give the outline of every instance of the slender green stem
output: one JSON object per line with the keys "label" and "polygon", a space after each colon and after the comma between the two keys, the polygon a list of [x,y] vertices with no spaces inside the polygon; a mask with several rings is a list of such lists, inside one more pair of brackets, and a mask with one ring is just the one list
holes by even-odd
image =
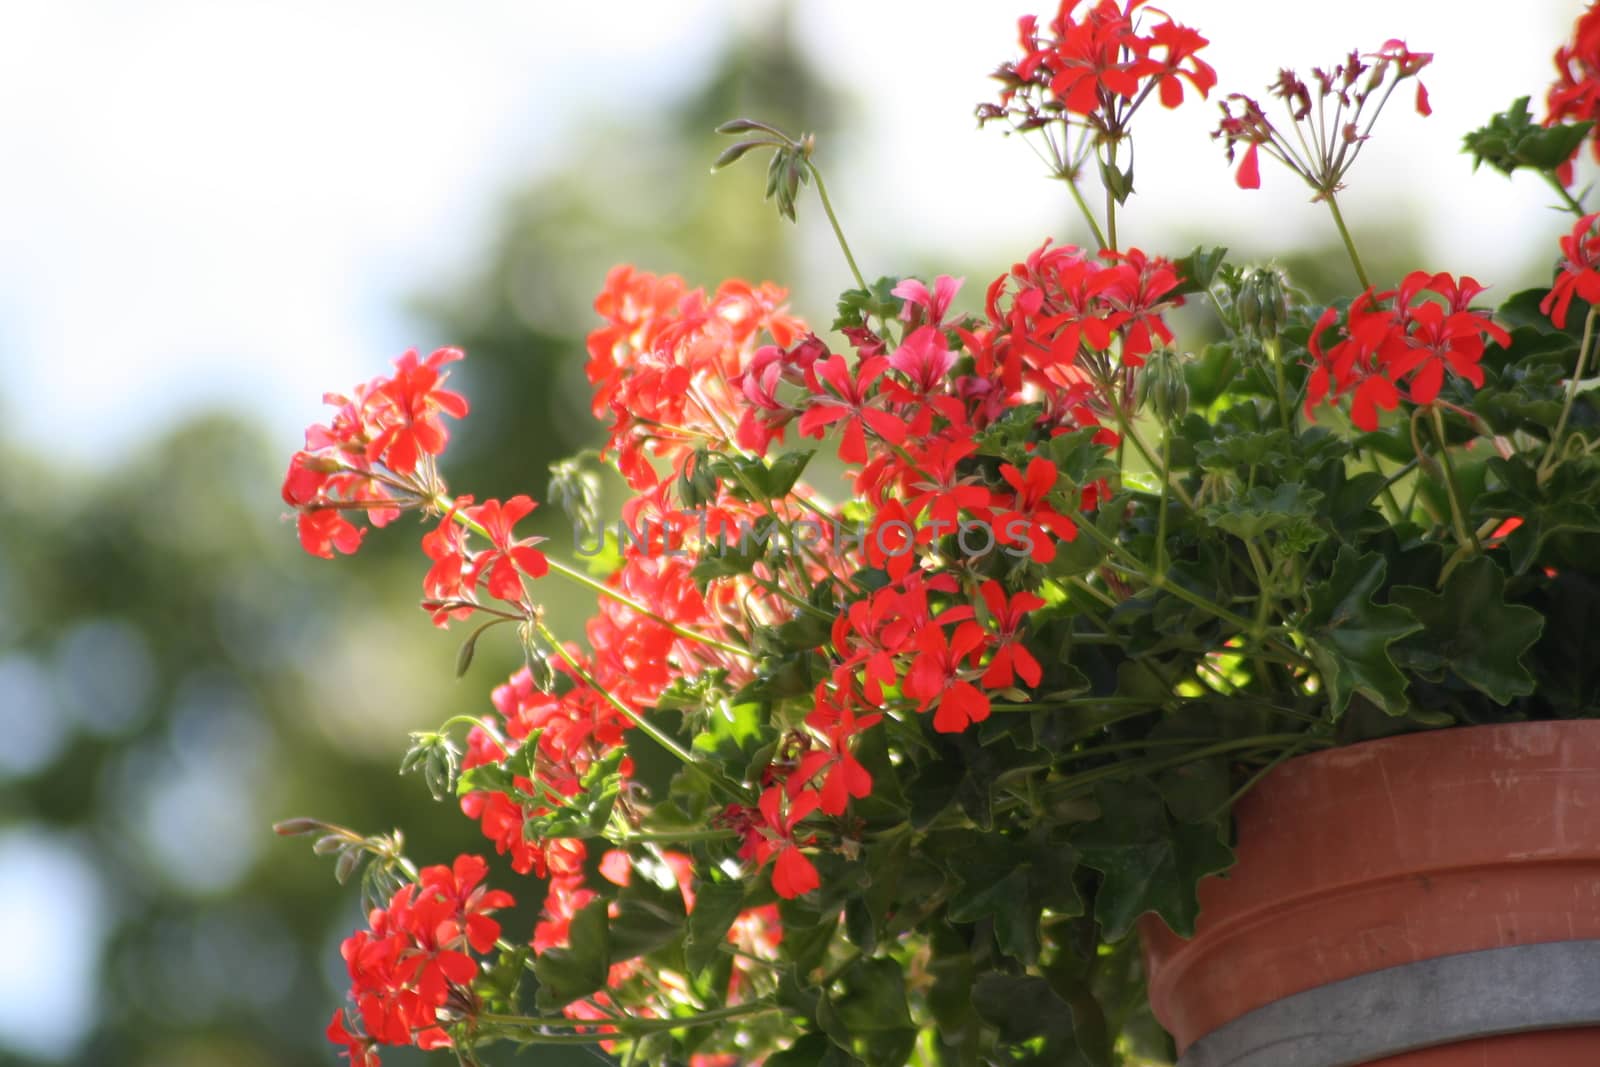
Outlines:
{"label": "slender green stem", "polygon": [[[1117,543],[1104,535],[1091,523],[1083,523],[1078,526],[1079,531],[1085,533],[1120,560],[1116,566],[1151,586],[1185,601],[1233,627],[1243,634],[1253,633],[1251,621],[1174,581],[1169,577],[1151,575],[1142,562]],[[1311,666],[1308,660],[1290,645],[1276,639],[1268,638],[1265,646],[1274,649],[1292,664],[1298,666]]]}
{"label": "slender green stem", "polygon": [[547,558],[551,571],[557,573],[621,604],[663,626],[676,635],[743,658],[754,658],[749,650],[679,625],[653,611],[635,599],[553,558]]}
{"label": "slender green stem", "polygon": [[1453,526],[1458,544],[1464,547],[1471,544],[1473,552],[1482,552],[1475,532],[1466,521],[1458,481],[1446,436],[1442,413],[1438,405],[1430,405],[1432,423],[1439,446],[1439,452],[1445,475],[1445,486],[1450,507]]}
{"label": "slender green stem", "polygon": [[[548,555],[547,564],[551,571],[624,605],[639,614],[663,626],[678,636],[713,647],[730,654],[748,658],[754,658],[749,650],[681,626],[653,611],[633,598]],[[449,497],[439,493],[430,503],[440,511],[452,515],[456,522],[487,539],[492,540],[487,530],[456,507]]]}
{"label": "slender green stem", "polygon": [[1288,402],[1286,378],[1282,360],[1281,343],[1278,337],[1274,336],[1263,340],[1263,347],[1273,364],[1275,375],[1275,383],[1281,428],[1287,431],[1291,431],[1291,409]]}
{"label": "slender green stem", "polygon": [[[1106,201],[1106,232],[1107,242],[1106,247],[1113,251],[1118,250],[1118,244],[1116,218],[1116,197],[1111,184],[1102,174],[1102,183],[1105,187]],[[1107,143],[1105,165],[1109,170],[1116,171],[1116,144],[1114,140]]]}
{"label": "slender green stem", "polygon": [[572,1019],[560,1016],[526,1016],[495,1013],[481,1013],[475,1017],[479,1023],[522,1030],[539,1030],[548,1028],[577,1029],[603,1027],[617,1032],[589,1034],[551,1034],[545,1033],[519,1034],[516,1039],[530,1043],[563,1044],[593,1044],[600,1041],[637,1036],[697,1026],[779,1010],[777,1006],[769,1003],[755,1002],[726,1006],[687,1016],[671,1016],[663,1018],[618,1018],[610,1020]]}
{"label": "slender green stem", "polygon": [[1139,434],[1133,423],[1119,405],[1113,404],[1113,408],[1123,437],[1130,440],[1152,471],[1162,478],[1164,482],[1170,482],[1172,490],[1189,510],[1195,509],[1193,499],[1182,484],[1171,478],[1166,464],[1158,462],[1153,452]]}
{"label": "slender green stem", "polygon": [[1162,479],[1159,503],[1155,570],[1158,577],[1164,579],[1167,573],[1167,563],[1168,559],[1167,540],[1169,494],[1171,487],[1169,472],[1170,466],[1171,426],[1163,434],[1161,443],[1162,453],[1159,473]]}
{"label": "slender green stem", "polygon": [[851,272],[855,279],[859,288],[865,291],[869,288],[852,253],[832,206],[823,177],[819,169],[811,160],[807,159],[807,166],[815,182],[820,201]]}
{"label": "slender green stem", "polygon": [[1216,818],[1226,813],[1264,777],[1284,762],[1302,752],[1317,740],[1312,734],[1302,735],[1302,741],[1286,748],[1267,764],[1255,773],[1211,814],[1210,818]]}
{"label": "slender green stem", "polygon": [[600,685],[541,621],[534,621],[538,633],[559,655],[578,679],[603,698],[615,709],[644,733],[681,762],[740,801],[745,799],[745,791],[736,783],[718,771],[697,759],[674,739]]}
{"label": "slender green stem", "polygon": [[1105,234],[1080,191],[1074,178],[1064,177],[1063,178],[1075,203],[1090,227],[1098,248],[1103,251],[1110,247]]}
{"label": "slender green stem", "polygon": [[1337,204],[1335,194],[1330,191],[1323,196],[1327,203],[1363,290],[1370,289],[1372,286],[1361,260],[1355,244]]}
{"label": "slender green stem", "polygon": [[644,844],[687,844],[706,841],[723,840],[733,837],[735,832],[725,829],[708,829],[704,830],[663,831],[631,831],[608,838],[614,843],[621,845]]}
{"label": "slender green stem", "polygon": [[1068,582],[1072,587],[1080,590],[1110,609],[1114,610],[1119,606],[1117,601],[1102,590],[1097,589],[1079,575],[1068,576]]}
{"label": "slender green stem", "polygon": [[[1305,744],[1308,734],[1297,733],[1265,735],[1221,741],[1173,756],[1160,759],[1135,759],[1118,762],[1068,776],[1056,784],[1070,794],[1103,781],[1135,774],[1146,774],[1236,751],[1270,747],[1274,745]],[[1314,739],[1313,744],[1332,745],[1332,740]]]}
{"label": "slender green stem", "polygon": [[1541,171],[1540,173],[1551,187],[1555,190],[1562,199],[1566,208],[1574,213],[1577,217],[1581,218],[1587,214],[1582,204],[1577,200],[1570,193],[1550,171]]}
{"label": "slender green stem", "polygon": [[1557,461],[1563,445],[1565,430],[1588,359],[1591,345],[1594,339],[1596,317],[1600,310],[1600,305],[1594,305],[1585,318],[1584,329],[1577,359],[1564,399],[1563,407],[1545,453],[1537,469],[1537,480],[1541,485],[1548,479],[1558,465]]}
{"label": "slender green stem", "polygon": [[449,730],[453,725],[468,725],[480,730],[493,741],[500,750],[503,756],[509,756],[511,751],[497,729],[490,723],[485,720],[467,714],[459,714],[451,717],[441,724],[436,733],[446,738]]}
{"label": "slender green stem", "polygon": [[1398,501],[1393,492],[1392,486],[1395,479],[1391,476],[1387,475],[1383,469],[1378,455],[1373,450],[1365,450],[1365,460],[1375,473],[1384,479],[1380,492],[1389,510],[1391,522],[1399,523],[1404,521],[1405,514],[1401,509]]}

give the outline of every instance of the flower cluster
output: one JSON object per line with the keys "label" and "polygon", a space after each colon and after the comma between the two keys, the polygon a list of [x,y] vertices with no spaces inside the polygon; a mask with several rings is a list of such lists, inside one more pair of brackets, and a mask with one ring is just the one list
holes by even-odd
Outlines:
{"label": "flower cluster", "polygon": [[1176,108],[1185,100],[1185,82],[1204,98],[1217,82],[1214,70],[1197,55],[1209,42],[1196,31],[1151,8],[1161,18],[1144,32],[1138,21],[1146,0],[1128,0],[1120,7],[1112,0],[1064,0],[1043,34],[1032,14],[1018,20],[1022,59],[1002,64],[995,76],[1003,85],[998,103],[979,106],[980,122],[1008,117],[1019,130],[1037,129],[1056,121],[1083,125],[1113,139],[1123,135],[1134,112],[1153,91],[1165,107]]}
{"label": "flower cluster", "polygon": [[1579,219],[1570,233],[1560,239],[1561,260],[1558,275],[1553,286],[1540,305],[1540,310],[1550,316],[1555,325],[1565,329],[1572,301],[1576,297],[1590,304],[1600,301],[1600,231],[1595,227],[1600,214],[1588,214]]}
{"label": "flower cluster", "polygon": [[[1559,76],[1546,93],[1547,125],[1570,122],[1592,122],[1600,118],[1600,8],[1591,5],[1576,19],[1571,40],[1561,45],[1553,58]],[[1556,170],[1559,181],[1568,187],[1573,183],[1575,171],[1573,159],[1568,159]],[[1594,158],[1600,161],[1600,130],[1594,130],[1589,139]]]}
{"label": "flower cluster", "polygon": [[[1326,70],[1314,67],[1310,86],[1292,70],[1283,69],[1269,91],[1287,110],[1292,138],[1272,122],[1260,104],[1245,94],[1231,93],[1221,103],[1223,118],[1213,137],[1223,139],[1231,163],[1240,144],[1245,147],[1235,177],[1240,188],[1260,188],[1259,154],[1263,151],[1286,165],[1314,189],[1319,199],[1337,192],[1368,138],[1387,100],[1401,82],[1416,77],[1432,60],[1432,53],[1411,52],[1401,40],[1390,40],[1378,51],[1364,55],[1353,49],[1344,61]],[[1415,107],[1421,116],[1432,114],[1427,92],[1419,79],[1416,86]]]}
{"label": "flower cluster", "polygon": [[[1470,277],[1457,278],[1445,273],[1412,272],[1395,290],[1377,293],[1369,289],[1352,302],[1342,320],[1338,310],[1329,307],[1319,319],[1307,345],[1315,362],[1304,401],[1308,417],[1324,399],[1351,396],[1350,418],[1359,429],[1377,430],[1380,410],[1395,410],[1404,394],[1417,406],[1435,404],[1447,374],[1478,387],[1485,381],[1479,365],[1488,341],[1508,345],[1511,335],[1485,312],[1472,310],[1471,303],[1485,288]],[[1324,349],[1322,336],[1338,323],[1340,340]],[[1428,293],[1437,300],[1422,299]]]}
{"label": "flower cluster", "polygon": [[[467,414],[443,373],[461,352],[409,353],[309,430],[282,487],[307,552],[332,557],[404,509],[424,516],[422,607],[439,627],[471,618],[460,670],[485,634],[514,635],[524,662],[479,709],[418,735],[403,764],[459,806],[513,874],[543,885],[533,928],[502,937],[481,859],[412,872],[395,840],[331,833],[343,878],[364,849],[386,867],[368,928],[344,941],[353,1004],[327,1030],[357,1067],[373,1067],[381,1044],[470,1050],[493,1041],[598,1044],[640,1063],[738,1067],[837,1060],[900,1067],[932,1039],[968,1062],[1111,1062],[1113,1039],[1062,1026],[1110,975],[1138,974],[1126,934],[1146,912],[1192,931],[1198,879],[1229,865],[1228,804],[1280,761],[1362,731],[1555,716],[1532,673],[1543,655],[1573,692],[1569,645],[1539,646],[1539,614],[1565,604],[1580,631],[1600,560],[1600,412],[1583,376],[1599,337],[1600,223],[1557,183],[1576,216],[1554,284],[1484,311],[1473,277],[1414,269],[1388,290],[1371,285],[1335,201],[1387,98],[1432,60],[1396,41],[1273,86],[1289,117],[1280,128],[1247,96],[1228,97],[1221,130],[1241,186],[1258,187],[1261,154],[1285,162],[1328,206],[1360,283],[1354,299],[1315,303],[1273,265],[1229,266],[1222,248],[1169,257],[1118,243],[1114,216],[1133,188],[1115,161],[1133,113],[1153,94],[1169,108],[1216,85],[1200,35],[1137,0],[1065,0],[1048,26],[1022,19],[1022,57],[1001,68],[1002,98],[979,109],[1049,143],[1093,242],[1042,241],[974,293],[952,276],[863,278],[841,295],[832,332],[813,332],[774,283],[730,279],[710,290],[625,265],[610,271],[597,298],[585,363],[603,447],[561,464],[553,491],[580,541],[594,538],[602,474],[622,496],[617,544],[580,571],[550,549],[553,515],[528,496],[450,496],[443,475],[447,417]],[[1541,130],[1519,107],[1477,138],[1484,158],[1554,174],[1581,129]],[[813,177],[815,140],[739,119],[727,162],[767,146],[782,215]],[[545,593],[561,580],[593,600],[582,630],[559,635]],[[1588,109],[1583,34],[1561,60],[1574,88],[1552,111]],[[1088,154],[1100,154],[1105,225],[1077,187]],[[1209,319],[1195,352],[1180,343],[1177,308]],[[1467,618],[1504,638],[1490,648],[1458,630]]]}
{"label": "flower cluster", "polygon": [[337,410],[329,424],[316,424],[307,430],[304,449],[293,456],[281,490],[284,502],[297,510],[299,539],[308,552],[330,559],[335,549],[349,555],[358,550],[365,531],[351,522],[346,513],[364,511],[372,524],[381,527],[397,517],[402,507],[413,506],[432,497],[432,458],[443,452],[450,438],[441,416],[463,417],[469,412],[466,400],[442,386],[448,375],[443,366],[463,357],[459,349],[441,347],[423,360],[412,350],[395,362],[395,374],[360,385],[348,396],[329,393],[323,399]]}
{"label": "flower cluster", "polygon": [[354,1013],[336,1011],[328,1028],[329,1040],[344,1046],[353,1067],[375,1067],[374,1045],[416,1045],[422,1049],[448,1048],[453,1042],[441,1023],[473,1014],[471,987],[479,967],[473,955],[491,952],[500,936],[500,925],[489,913],[515,905],[510,893],[481,886],[488,867],[478,856],[461,855],[451,867],[437,866],[422,869],[415,882],[398,890],[386,907],[372,910],[368,930],[354,933],[340,947],[350,978]]}

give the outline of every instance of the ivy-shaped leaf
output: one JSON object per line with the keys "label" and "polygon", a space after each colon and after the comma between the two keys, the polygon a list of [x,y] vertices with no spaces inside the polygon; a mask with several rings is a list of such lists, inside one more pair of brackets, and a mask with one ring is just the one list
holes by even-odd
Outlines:
{"label": "ivy-shaped leaf", "polygon": [[1183,823],[1172,819],[1160,795],[1147,785],[1136,783],[1103,783],[1097,790],[1102,817],[1084,828],[1075,840],[1084,864],[1101,872],[1104,877],[1095,898],[1095,915],[1107,940],[1117,941],[1126,935],[1140,914],[1156,912],[1181,936],[1191,936],[1198,913],[1196,886],[1202,877],[1228,869],[1234,861],[1233,852],[1221,841],[1216,823]]}
{"label": "ivy-shaped leaf", "polygon": [[842,293],[837,304],[837,316],[831,328],[836,331],[867,326],[869,317],[878,317],[884,320],[893,320],[899,316],[903,303],[903,299],[892,294],[892,289],[899,285],[900,279],[884,276],[871,283],[869,289],[849,289]]}
{"label": "ivy-shaped leaf", "polygon": [[712,882],[702,881],[695,888],[695,908],[689,913],[685,951],[687,965],[691,973],[697,973],[714,963],[721,954],[720,949],[729,930],[743,908],[744,886],[739,882]]}
{"label": "ivy-shaped leaf", "polygon": [[1197,246],[1190,254],[1177,260],[1173,264],[1182,280],[1173,295],[1204,292],[1209,286],[1225,260],[1227,248],[1219,246],[1206,249]]}
{"label": "ivy-shaped leaf", "polygon": [[1485,162],[1508,175],[1523,166],[1549,172],[1570,159],[1594,125],[1592,121],[1546,126],[1534,120],[1529,110],[1529,96],[1516,100],[1506,111],[1493,117],[1489,124],[1464,136],[1464,149],[1474,157],[1474,169]]}
{"label": "ivy-shaped leaf", "polygon": [[608,901],[602,898],[591,902],[574,916],[569,926],[569,946],[548,949],[535,960],[535,974],[539,981],[536,1003],[540,1010],[554,1010],[605,987],[610,963],[607,923]]}
{"label": "ivy-shaped leaf", "polygon": [[914,1048],[918,1033],[907,1004],[903,965],[890,958],[871,958],[854,961],[835,982],[836,988],[819,1002],[818,1022],[833,1041],[869,1067],[902,1067]]}
{"label": "ivy-shaped leaf", "polygon": [[1574,463],[1565,463],[1556,468],[1546,485],[1540,486],[1532,462],[1519,456],[1512,459],[1492,458],[1487,463],[1488,474],[1500,487],[1483,494],[1475,502],[1475,521],[1487,517],[1516,517],[1523,521],[1506,537],[1505,546],[1510,555],[1512,574],[1524,574],[1535,564],[1548,538],[1561,533],[1600,533],[1600,512],[1595,505],[1600,496],[1600,482]]}
{"label": "ivy-shaped leaf", "polygon": [[1422,621],[1423,629],[1395,645],[1395,657],[1408,668],[1437,680],[1448,670],[1501,705],[1535,690],[1535,680],[1520,659],[1539,640],[1544,624],[1543,614],[1530,607],[1507,604],[1504,599],[1505,576],[1492,559],[1480,556],[1454,568],[1439,595],[1419,587],[1395,587],[1392,599]]}
{"label": "ivy-shaped leaf", "polygon": [[1391,644],[1419,629],[1421,624],[1403,607],[1377,604],[1373,596],[1381,589],[1387,567],[1386,559],[1376,552],[1358,556],[1354,549],[1345,546],[1340,551],[1329,579],[1312,587],[1309,593],[1310,609],[1303,618],[1301,628],[1322,678],[1333,715],[1342,715],[1354,693],[1361,693],[1389,714],[1404,714],[1406,681],[1390,655]]}
{"label": "ivy-shaped leaf", "polygon": [[830,1041],[826,1035],[818,1033],[808,1033],[796,1040],[787,1048],[766,1058],[764,1067],[859,1067],[860,1062]]}
{"label": "ivy-shaped leaf", "polygon": [[982,1018],[997,1029],[1000,1043],[1011,1048],[1008,1062],[1049,1067],[1088,1067],[1092,1062],[1079,1045],[1072,1009],[1055,994],[1047,980],[1035,976],[988,973],[981,976],[973,987],[971,997],[973,1006]]}
{"label": "ivy-shaped leaf", "polygon": [[1322,493],[1295,482],[1286,482],[1271,488],[1257,486],[1241,496],[1236,496],[1222,503],[1207,506],[1201,512],[1211,524],[1243,540],[1255,542],[1270,532],[1281,532],[1300,543],[1319,534],[1315,522],[1323,497]]}

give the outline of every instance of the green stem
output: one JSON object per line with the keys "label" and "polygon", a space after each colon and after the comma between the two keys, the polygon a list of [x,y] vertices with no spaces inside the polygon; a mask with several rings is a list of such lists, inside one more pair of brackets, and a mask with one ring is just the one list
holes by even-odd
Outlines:
{"label": "green stem", "polygon": [[1372,288],[1371,284],[1352,238],[1337,204],[1335,194],[1330,191],[1324,195],[1351,261],[1358,279],[1364,290]]}
{"label": "green stem", "polygon": [[1318,740],[1312,735],[1302,735],[1303,741],[1288,747],[1265,766],[1252,775],[1248,780],[1211,814],[1210,818],[1216,818],[1226,813],[1263,778],[1282,763],[1299,754]]}
{"label": "green stem", "polygon": [[1122,570],[1154,587],[1170,593],[1246,633],[1252,631],[1251,623],[1243,617],[1165,577],[1150,574],[1142,562],[1117,543],[1104,535],[1091,523],[1082,523],[1077,525],[1079,531],[1087,534],[1100,545],[1122,561],[1118,565]]}
{"label": "green stem", "polygon": [[698,760],[669,735],[614,696],[611,692],[600,685],[542,622],[536,620],[535,625],[539,634],[559,655],[578,679],[608,702],[611,706],[674,757],[741,802],[746,799],[745,791],[729,778]]}
{"label": "green stem", "polygon": [[870,291],[853,255],[831,204],[822,174],[815,164],[808,157],[806,164],[815,182],[821,203],[852,274],[861,290]]}
{"label": "green stem", "polygon": [[1569,192],[1550,171],[1540,171],[1541,174],[1562,199],[1566,208],[1571,211],[1580,219],[1587,214],[1582,204],[1572,196]]}
{"label": "green stem", "polygon": [[1089,226],[1099,249],[1103,251],[1110,247],[1105,234],[1092,212],[1073,178],[1064,178],[1073,199]]}
{"label": "green stem", "polygon": [[553,558],[547,558],[551,571],[557,573],[621,604],[663,626],[676,635],[743,658],[754,658],[749,650],[679,625],[653,611],[638,601]]}
{"label": "green stem", "polygon": [[1474,553],[1482,551],[1475,532],[1466,522],[1457,479],[1446,436],[1442,413],[1438,405],[1430,405],[1432,423],[1439,446],[1439,452],[1445,475],[1445,486],[1450,507],[1452,520],[1458,545],[1465,546],[1470,544]]}
{"label": "green stem", "polygon": [[1159,503],[1156,549],[1156,575],[1163,580],[1167,573],[1167,559],[1168,497],[1171,486],[1169,474],[1170,464],[1171,428],[1169,427],[1162,437],[1162,449],[1160,473],[1162,479]]}
{"label": "green stem", "polygon": [[[1106,228],[1107,242],[1106,247],[1113,251],[1118,249],[1116,218],[1116,198],[1111,185],[1102,174],[1102,183],[1105,187],[1106,199]],[[1107,145],[1105,166],[1111,170],[1116,170],[1116,141],[1111,141]]]}
{"label": "green stem", "polygon": [[1397,524],[1404,521],[1405,516],[1393,492],[1392,486],[1395,479],[1384,472],[1378,455],[1371,450],[1366,450],[1365,459],[1374,472],[1384,479],[1380,493],[1389,510],[1391,521]]}
{"label": "green stem", "polygon": [[1181,484],[1171,478],[1166,465],[1157,461],[1152,451],[1138,433],[1133,423],[1118,404],[1113,407],[1123,437],[1130,440],[1152,471],[1160,476],[1164,482],[1171,482],[1171,488],[1188,509],[1194,510],[1194,501]]}
{"label": "green stem", "polygon": [[1558,465],[1557,460],[1561,450],[1566,427],[1588,359],[1590,347],[1594,339],[1596,315],[1600,310],[1600,305],[1592,306],[1586,317],[1577,360],[1564,398],[1563,407],[1545,454],[1542,458],[1535,474],[1540,485],[1547,481]]}
{"label": "green stem", "polygon": [[1291,431],[1291,412],[1288,401],[1286,379],[1282,360],[1281,343],[1277,335],[1263,340],[1263,347],[1272,361],[1275,373],[1275,382],[1281,427],[1286,431]]}
{"label": "green stem", "polygon": [[535,1017],[484,1012],[476,1016],[477,1022],[494,1026],[533,1030],[547,1028],[570,1029],[604,1027],[617,1033],[577,1034],[553,1034],[537,1033],[518,1036],[518,1040],[530,1043],[561,1044],[594,1044],[602,1041],[686,1028],[779,1010],[775,1005],[758,1002],[721,1007],[692,1015],[661,1018],[618,1018],[610,1020],[572,1019],[560,1016]]}
{"label": "green stem", "polygon": [[631,831],[608,839],[619,845],[646,844],[685,844],[728,839],[734,836],[734,831],[725,829],[710,829],[706,830],[664,831]]}
{"label": "green stem", "polygon": [[[1273,745],[1306,744],[1307,734],[1298,733],[1266,735],[1222,741],[1171,757],[1160,759],[1134,759],[1111,764],[1068,776],[1056,785],[1064,788],[1069,795],[1101,781],[1137,774],[1147,774],[1192,762],[1231,752],[1268,747]],[[1316,739],[1310,743],[1332,745],[1332,740]]]}
{"label": "green stem", "polygon": [[[678,636],[745,658],[754,658],[749,650],[720,640],[679,625],[651,610],[645,605],[553,557],[546,556],[549,570],[619,603],[663,626]],[[489,540],[493,540],[485,528],[456,508],[449,497],[439,493],[430,503],[441,512],[452,515],[456,522]]]}

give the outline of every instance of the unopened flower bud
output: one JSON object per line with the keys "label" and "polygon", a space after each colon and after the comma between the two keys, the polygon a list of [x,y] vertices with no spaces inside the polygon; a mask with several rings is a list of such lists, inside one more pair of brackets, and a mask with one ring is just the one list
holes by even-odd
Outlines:
{"label": "unopened flower bud", "polygon": [[1184,372],[1182,359],[1177,351],[1169,347],[1165,347],[1151,354],[1141,373],[1136,388],[1136,400],[1141,408],[1148,406],[1161,420],[1168,422],[1181,418],[1186,414],[1189,398],[1189,390]]}
{"label": "unopened flower bud", "polygon": [[1261,268],[1251,272],[1244,282],[1238,298],[1241,326],[1248,332],[1263,340],[1276,336],[1286,320],[1287,302],[1282,279],[1278,271],[1270,268]]}
{"label": "unopened flower bud", "polygon": [[1253,286],[1247,281],[1240,289],[1234,305],[1240,327],[1244,331],[1252,334],[1256,332],[1260,321],[1260,306],[1259,295]]}

